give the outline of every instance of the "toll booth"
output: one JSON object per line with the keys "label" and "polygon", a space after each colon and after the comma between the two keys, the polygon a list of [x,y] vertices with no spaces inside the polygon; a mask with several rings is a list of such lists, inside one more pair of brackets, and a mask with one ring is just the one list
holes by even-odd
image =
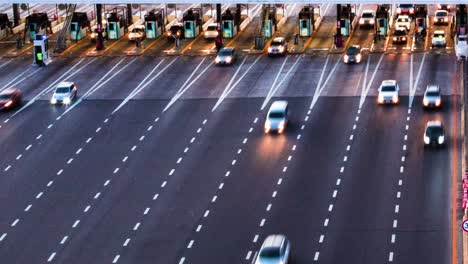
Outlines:
{"label": "toll booth", "polygon": [[122,14],[116,12],[112,12],[107,14],[107,35],[108,39],[113,40],[119,39],[125,35],[126,21],[125,17],[124,16],[125,12]]}
{"label": "toll booth", "polygon": [[192,8],[187,11],[183,16],[184,32],[184,37],[187,38],[194,38],[199,35],[202,30],[202,17],[201,10],[197,8]]}
{"label": "toll booth", "polygon": [[6,37],[11,30],[12,24],[9,20],[8,17],[8,15],[3,13],[0,13],[0,38]]}
{"label": "toll booth", "polygon": [[376,15],[376,21],[375,26],[376,32],[377,32],[382,36],[387,36],[389,29],[390,29],[393,22],[393,18],[391,8],[391,6],[387,4],[383,4],[385,5],[379,5],[377,6]]}
{"label": "toll booth", "polygon": [[352,29],[352,22],[356,14],[355,13],[355,6],[354,4],[352,9],[352,6],[348,4],[349,5],[342,5],[340,6],[341,10],[339,20],[337,21],[340,32],[342,36],[349,36]]}
{"label": "toll booth", "polygon": [[277,11],[276,7],[268,7],[264,8],[264,13],[263,28],[262,26],[264,35],[266,38],[270,38],[274,35],[277,30],[277,14],[276,16]]}
{"label": "toll booth", "polygon": [[87,13],[85,12],[74,12],[72,18],[70,26],[70,39],[76,41],[80,40],[86,36],[91,30],[90,29],[90,21],[88,20]]}
{"label": "toll booth", "polygon": [[32,42],[36,39],[36,35],[47,35],[47,30],[49,27],[50,33],[52,33],[51,24],[48,18],[47,13],[34,13],[26,17],[24,35],[24,41],[26,40],[26,36],[29,32],[29,38],[30,42]]}
{"label": "toll booth", "polygon": [[153,10],[144,16],[145,22],[146,37],[149,39],[155,39],[161,35],[163,34],[165,27],[165,19],[164,10]]}
{"label": "toll booth", "polygon": [[429,21],[427,9],[427,5],[421,4],[417,4],[419,5],[414,5],[415,12],[414,17],[415,15],[415,22],[418,28],[418,32],[420,33],[423,32],[427,32]]}
{"label": "toll booth", "polygon": [[456,26],[455,32],[456,30],[456,35],[468,35],[468,30],[467,25],[468,27],[468,21],[467,6],[465,5],[457,5],[456,8],[456,16],[455,20]]}
{"label": "toll booth", "polygon": [[37,38],[33,41],[34,47],[33,51],[34,61],[34,65],[41,66],[49,64],[51,61],[49,54],[48,38],[47,35],[42,35],[38,34],[34,36]]}
{"label": "toll booth", "polygon": [[308,6],[305,6],[299,13],[299,19],[298,23],[299,29],[299,35],[302,37],[310,37],[314,29],[314,23],[315,23],[314,19],[314,15],[313,8]]}
{"label": "toll booth", "polygon": [[240,14],[238,14],[236,10],[227,9],[222,15],[222,34],[223,38],[233,38],[237,33],[238,26],[240,23]]}

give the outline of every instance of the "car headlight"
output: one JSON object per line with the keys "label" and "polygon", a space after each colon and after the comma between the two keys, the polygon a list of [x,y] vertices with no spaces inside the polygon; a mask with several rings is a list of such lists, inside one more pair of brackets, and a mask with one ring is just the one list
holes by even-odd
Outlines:
{"label": "car headlight", "polygon": [[382,104],[384,102],[384,98],[383,95],[379,94],[378,99],[378,103]]}
{"label": "car headlight", "polygon": [[375,20],[373,18],[369,20],[370,25],[371,24],[374,24],[375,22]]}
{"label": "car headlight", "polygon": [[402,37],[402,40],[405,41],[406,41],[406,37]]}
{"label": "car headlight", "polygon": [[429,144],[430,142],[430,138],[425,135],[424,136],[424,142],[425,144]]}
{"label": "car headlight", "polygon": [[4,105],[5,108],[7,108],[11,106],[13,102],[12,100],[8,100]]}
{"label": "car headlight", "polygon": [[438,21],[438,18],[436,17],[434,17],[433,21],[436,22]]}
{"label": "car headlight", "polygon": [[393,103],[398,103],[399,97],[398,99],[398,95],[393,95],[392,99]]}
{"label": "car headlight", "polygon": [[393,37],[393,40],[396,41],[397,39],[397,37]]}
{"label": "car headlight", "polygon": [[268,133],[269,132],[271,128],[271,124],[269,120],[266,120],[264,128],[265,132],[266,133]]}
{"label": "car headlight", "polygon": [[218,63],[222,60],[218,57],[216,57],[215,60],[216,63]]}
{"label": "car headlight", "polygon": [[63,100],[64,105],[65,104],[69,104],[71,101],[69,97],[65,97]]}
{"label": "car headlight", "polygon": [[349,59],[349,56],[348,55],[344,55],[344,57],[343,58],[345,63],[347,63]]}
{"label": "car headlight", "polygon": [[440,9],[441,9],[441,4],[437,4],[437,8]]}
{"label": "car headlight", "polygon": [[414,12],[414,8],[410,8],[409,11],[412,15]]}
{"label": "car headlight", "polygon": [[280,46],[279,49],[280,52],[283,52],[284,51],[284,47],[282,46]]}
{"label": "car headlight", "polygon": [[365,22],[363,18],[360,18],[359,23],[360,24],[364,24],[364,22]]}
{"label": "car headlight", "polygon": [[438,138],[438,142],[439,144],[443,144],[444,142],[444,136],[439,136]]}
{"label": "car headlight", "polygon": [[226,57],[226,61],[227,63],[231,63],[232,59],[232,57],[230,56],[228,57]]}
{"label": "car headlight", "polygon": [[444,19],[445,22],[448,22],[448,18],[446,16]]}
{"label": "car headlight", "polygon": [[268,52],[272,52],[272,47],[269,47],[268,50]]}
{"label": "car headlight", "polygon": [[357,54],[356,59],[357,62],[360,62],[362,58],[362,55],[361,54]]}
{"label": "car headlight", "polygon": [[56,104],[57,102],[56,98],[54,97],[52,97],[50,101],[52,105],[53,104]]}
{"label": "car headlight", "polygon": [[424,106],[428,106],[429,103],[427,99],[425,97],[423,100],[423,104]]}
{"label": "car headlight", "polygon": [[171,36],[171,32],[167,32],[167,36]]}
{"label": "car headlight", "polygon": [[281,121],[279,124],[278,129],[278,133],[280,133],[280,134],[284,131],[285,127],[285,121]]}

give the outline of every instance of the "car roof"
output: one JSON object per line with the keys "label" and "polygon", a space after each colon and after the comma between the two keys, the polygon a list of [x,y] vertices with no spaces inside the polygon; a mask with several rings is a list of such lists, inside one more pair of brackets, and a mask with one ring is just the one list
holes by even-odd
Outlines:
{"label": "car roof", "polygon": [[436,12],[434,13],[438,14],[436,13],[441,13],[448,14],[448,11],[446,10],[436,10]]}
{"label": "car roof", "polygon": [[440,90],[438,85],[428,85],[426,89],[426,91],[431,92],[439,92]]}
{"label": "car roof", "polygon": [[9,88],[5,90],[1,92],[0,91],[0,95],[9,95],[13,94],[17,92],[19,92],[19,90],[15,88]]}
{"label": "car roof", "polygon": [[208,27],[213,26],[217,27],[217,23],[212,23],[208,24]]}
{"label": "car roof", "polygon": [[445,31],[443,30],[436,30],[435,29],[434,34],[445,34]]}
{"label": "car roof", "polygon": [[396,83],[396,80],[383,80],[381,84],[382,85],[396,85],[397,81]]}
{"label": "car roof", "polygon": [[348,48],[353,48],[360,49],[361,48],[360,45],[352,45]]}
{"label": "car roof", "polygon": [[370,13],[374,14],[375,12],[372,10],[363,10],[362,13]]}
{"label": "car roof", "polygon": [[286,107],[287,109],[288,102],[283,100],[279,100],[281,101],[274,101],[270,107],[270,111],[285,111]]}
{"label": "car roof", "polygon": [[64,82],[60,82],[57,86],[58,87],[69,87],[75,84],[73,82],[69,82],[65,81]]}
{"label": "car roof", "polygon": [[222,51],[232,51],[236,48],[232,47],[225,47],[220,50]]}
{"label": "car roof", "polygon": [[399,14],[398,19],[401,18],[408,18],[409,20],[409,16],[407,15],[400,15]]}
{"label": "car roof", "polygon": [[442,127],[442,125],[441,121],[435,120],[437,121],[428,121],[426,126],[429,127]]}
{"label": "car roof", "polygon": [[136,28],[140,28],[144,29],[146,27],[143,25],[137,25],[133,27]]}
{"label": "car roof", "polygon": [[281,246],[283,242],[286,238],[284,235],[278,234],[274,234],[276,235],[269,235],[265,240],[263,243],[262,248],[275,247],[281,247]]}
{"label": "car roof", "polygon": [[277,37],[272,40],[274,41],[284,41],[285,38],[283,37]]}

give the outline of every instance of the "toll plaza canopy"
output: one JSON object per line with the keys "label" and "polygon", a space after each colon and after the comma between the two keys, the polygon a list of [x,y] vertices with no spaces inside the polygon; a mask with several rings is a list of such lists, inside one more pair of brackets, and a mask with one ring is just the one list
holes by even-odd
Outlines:
{"label": "toll plaza canopy", "polygon": [[[169,0],[171,1],[163,0],[104,0],[100,1],[94,0],[67,0],[66,3],[77,4],[246,4],[253,3],[276,4],[293,3],[316,4],[332,3],[337,4],[409,4],[407,3],[416,4],[466,4],[468,0],[459,0],[455,1],[439,0],[435,1],[427,0],[343,0],[270,0]],[[59,2],[56,0],[0,0],[1,3],[23,3],[30,4],[34,3],[41,4],[55,4]]]}

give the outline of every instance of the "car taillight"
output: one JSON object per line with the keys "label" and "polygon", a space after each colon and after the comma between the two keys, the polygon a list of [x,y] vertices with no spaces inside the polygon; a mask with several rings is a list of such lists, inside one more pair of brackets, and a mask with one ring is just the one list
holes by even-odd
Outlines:
{"label": "car taillight", "polygon": [[14,101],[10,100],[6,102],[4,106],[6,107],[10,107],[12,104],[13,102]]}

